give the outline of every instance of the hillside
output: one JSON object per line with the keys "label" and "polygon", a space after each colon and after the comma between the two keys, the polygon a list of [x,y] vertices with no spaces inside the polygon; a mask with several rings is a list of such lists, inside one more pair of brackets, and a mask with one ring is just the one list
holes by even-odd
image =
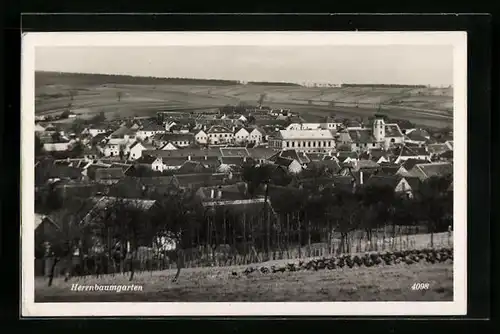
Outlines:
{"label": "hillside", "polygon": [[90,113],[103,111],[112,115],[133,116],[149,115],[161,110],[179,110],[217,107],[243,102],[255,104],[264,93],[264,104],[275,108],[284,107],[312,111],[316,113],[334,112],[340,115],[355,116],[366,116],[376,111],[379,107],[390,116],[409,119],[418,124],[426,125],[436,123],[436,126],[448,126],[452,124],[453,93],[451,88],[433,88],[386,86],[360,86],[313,88],[294,85],[257,83],[243,85],[233,81],[174,78],[153,78],[109,75],[37,72],[35,77],[36,113],[41,114],[63,112],[70,104],[73,109],[85,108]]}

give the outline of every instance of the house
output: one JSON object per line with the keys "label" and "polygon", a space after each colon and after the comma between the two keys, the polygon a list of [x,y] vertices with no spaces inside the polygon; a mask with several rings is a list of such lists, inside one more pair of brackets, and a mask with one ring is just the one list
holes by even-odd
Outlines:
{"label": "house", "polygon": [[59,152],[70,151],[73,147],[73,143],[69,142],[63,142],[59,143],[44,143],[43,145],[43,149],[47,152]]}
{"label": "house", "polygon": [[227,147],[225,148],[220,148],[221,157],[250,157],[249,149],[245,148],[235,147]]}
{"label": "house", "polygon": [[452,150],[450,150],[438,155],[435,160],[440,161],[453,161],[453,156],[454,154]]}
{"label": "house", "polygon": [[337,159],[340,163],[345,164],[352,164],[359,160],[359,156],[357,152],[353,151],[338,151],[336,157]]}
{"label": "house", "polygon": [[381,148],[381,143],[373,135],[372,130],[363,128],[348,128],[339,132],[338,143],[343,146],[348,148],[348,151],[357,152],[361,152],[373,149]]}
{"label": "house", "polygon": [[196,143],[201,144],[199,145],[204,145],[208,143],[208,136],[206,132],[202,130],[199,130],[195,135],[195,139]]}
{"label": "house", "polygon": [[248,142],[250,133],[253,130],[242,127],[237,129],[236,130],[234,134],[234,142],[237,144],[245,144]]}
{"label": "house", "polygon": [[211,128],[207,131],[208,139],[208,143],[212,145],[224,144],[228,144],[233,142],[234,138],[234,136],[233,132],[226,127],[218,125],[214,125],[210,127]]}
{"label": "house", "polygon": [[151,138],[156,135],[165,133],[166,131],[164,127],[163,126],[156,123],[150,123],[143,125],[136,133],[136,137],[141,140],[143,140]]}
{"label": "house", "polygon": [[269,147],[277,150],[286,149],[295,149],[304,152],[329,152],[335,149],[335,141],[334,134],[328,130],[280,130],[277,134],[269,138]]}
{"label": "house", "polygon": [[[174,149],[188,147],[192,145],[195,141],[195,136],[192,134],[187,134],[181,133],[177,134],[173,133],[164,133],[162,134],[157,134],[152,138],[152,142],[155,147],[162,149],[172,149],[171,146],[175,147]],[[167,143],[173,144],[168,148],[164,148]]]}
{"label": "house", "polygon": [[177,178],[174,176],[165,176],[143,177],[129,177],[127,176],[119,181],[119,182],[111,186],[109,192],[110,196],[119,196],[125,198],[139,198],[147,196],[148,197],[155,195],[164,195],[171,194],[178,191],[178,187]]}
{"label": "house", "polygon": [[266,132],[260,128],[256,127],[248,130],[252,130],[249,133],[248,142],[253,144],[258,145],[263,142],[266,138]]}
{"label": "house", "polygon": [[170,142],[169,142],[159,148],[161,150],[175,150],[180,149],[172,143]]}
{"label": "house", "polygon": [[114,184],[116,183],[125,176],[122,168],[118,167],[119,168],[99,168],[95,171],[95,175],[94,177],[96,182],[106,184]]}
{"label": "house", "polygon": [[274,164],[281,167],[289,173],[293,174],[297,174],[300,173],[303,169],[302,165],[296,160],[294,159],[279,156],[274,159]]}
{"label": "house", "polygon": [[134,142],[136,138],[137,131],[130,128],[126,126],[122,126],[120,127],[110,134],[110,138],[118,138]]}
{"label": "house", "polygon": [[150,150],[154,149],[153,145],[145,142],[141,142],[137,141],[131,145],[129,149],[129,160],[135,160],[139,159],[142,155],[142,151]]}
{"label": "house", "polygon": [[115,157],[124,156],[128,154],[130,150],[130,146],[134,143],[127,139],[117,138],[110,138],[103,143],[98,146],[100,153],[106,157]]}
{"label": "house", "polygon": [[405,161],[409,159],[423,160],[427,160],[430,161],[431,157],[431,155],[427,149],[426,147],[412,147],[404,146],[395,150],[394,151],[394,155],[398,157],[395,159],[395,163],[398,164]]}
{"label": "house", "polygon": [[389,187],[394,190],[395,194],[402,195],[408,198],[412,198],[414,196],[412,188],[408,182],[405,178],[398,175],[388,176],[373,175],[366,180],[365,186],[382,187]]}
{"label": "house", "polygon": [[100,134],[104,134],[108,132],[109,128],[110,127],[106,124],[94,124],[96,125],[91,125],[84,129],[82,133],[83,134],[88,134],[93,137],[95,137]]}
{"label": "house", "polygon": [[427,143],[430,139],[430,135],[429,134],[426,130],[422,129],[409,129],[405,131],[405,143],[410,143],[419,145],[423,145]]}
{"label": "house", "polygon": [[447,140],[445,143],[451,151],[452,149],[453,151],[453,140]]}
{"label": "house", "polygon": [[341,169],[340,165],[338,163],[335,159],[330,159],[328,160],[323,160],[311,161],[308,165],[307,163],[307,168],[313,168],[317,169],[322,170],[331,174],[337,174]]}
{"label": "house", "polygon": [[435,159],[436,158],[440,155],[448,151],[453,151],[451,150],[453,149],[450,150],[450,146],[445,143],[437,143],[435,144],[429,144],[427,147],[431,157],[431,159]]}
{"label": "house", "polygon": [[156,157],[148,155],[144,155],[140,157],[140,158],[136,160],[136,164],[146,166],[152,170],[155,171],[163,172],[164,168],[163,162],[161,157]]}
{"label": "house", "polygon": [[192,174],[176,174],[176,178],[178,182],[179,188],[184,189],[197,189],[201,187],[208,186],[214,186],[221,185],[227,183],[232,176],[225,173],[196,173]]}
{"label": "house", "polygon": [[409,172],[410,176],[418,177],[422,181],[434,176],[444,176],[449,175],[453,173],[453,167],[452,163],[446,162],[438,162],[434,163],[428,163],[416,164]]}
{"label": "house", "polygon": [[207,169],[202,163],[195,161],[185,160],[184,162],[179,168],[176,172],[176,173],[181,174],[185,174],[202,173],[207,171]]}

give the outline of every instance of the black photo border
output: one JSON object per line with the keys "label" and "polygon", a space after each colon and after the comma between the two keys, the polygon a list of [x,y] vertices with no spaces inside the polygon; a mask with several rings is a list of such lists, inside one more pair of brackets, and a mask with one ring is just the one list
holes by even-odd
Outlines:
{"label": "black photo border", "polygon": [[[20,224],[20,167],[20,146],[14,145],[20,143],[20,56],[21,32],[50,31],[230,31],[236,30],[249,31],[423,31],[467,31],[468,65],[468,97],[467,101],[468,119],[468,220],[467,224],[468,248],[467,274],[468,278],[467,294],[468,314],[463,317],[405,317],[412,325],[405,325],[405,332],[422,331],[446,326],[443,322],[437,323],[431,320],[459,320],[451,326],[461,327],[465,319],[474,320],[469,323],[477,329],[480,322],[490,317],[491,276],[491,242],[497,228],[490,227],[491,211],[491,161],[492,117],[491,110],[493,101],[491,82],[493,78],[491,16],[467,14],[411,14],[403,15],[337,14],[194,14],[149,14],[133,15],[129,14],[61,15],[21,15],[17,20],[9,20],[4,46],[5,89],[2,151],[5,182],[3,187],[2,234],[6,242],[2,242],[4,267],[20,268],[19,230]],[[210,323],[227,330],[259,330],[249,321],[255,318],[242,317],[228,318],[221,325],[219,318],[208,318],[199,326],[190,327],[197,322],[185,321],[192,318],[169,318],[160,321],[156,318],[150,318],[154,325],[168,326],[168,330],[190,331],[199,330]],[[348,320],[368,319],[387,331],[393,331],[398,325],[390,321],[376,321],[383,319],[396,319],[391,317],[356,317],[324,317],[310,318],[298,317],[289,328],[311,330],[315,327],[311,322],[305,323],[301,320],[315,319],[320,320],[337,319],[335,330],[340,330],[347,326]],[[15,275],[7,275],[10,294],[5,293],[1,300],[10,302],[10,308],[2,310],[2,317],[20,320],[20,270],[11,270]],[[23,321],[22,327],[41,329],[53,326],[65,330],[74,327],[68,318],[54,318],[60,321],[56,326],[53,321],[29,320]],[[111,318],[99,323],[89,318],[78,318],[78,327],[87,331],[95,328],[110,329],[115,327]],[[265,324],[266,330],[285,329],[288,321],[296,317],[259,317],[274,320]],[[142,330],[136,323],[127,321],[126,326],[132,330]],[[317,330],[330,328],[331,324],[326,323]],[[350,331],[355,326],[349,322]]]}

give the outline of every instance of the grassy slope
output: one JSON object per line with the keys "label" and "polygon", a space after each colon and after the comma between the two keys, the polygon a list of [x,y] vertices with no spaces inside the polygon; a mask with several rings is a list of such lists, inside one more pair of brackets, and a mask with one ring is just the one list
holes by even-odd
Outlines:
{"label": "grassy slope", "polygon": [[[69,283],[58,278],[49,289],[46,279],[39,278],[35,279],[35,302],[110,302],[114,301],[127,302],[135,301],[162,302],[231,302],[246,301],[250,302],[291,301],[446,301],[453,300],[453,267],[452,263],[428,264],[420,263],[412,265],[400,264],[392,266],[362,268],[310,271],[290,272],[270,274],[253,273],[247,277],[241,274],[232,277],[231,272],[235,270],[240,274],[245,267],[198,268],[182,270],[179,283],[172,283],[171,280],[175,274],[174,270],[138,273],[132,283],[143,286],[143,292],[76,292],[70,291],[71,284],[130,284],[126,275],[107,276],[97,279],[92,277],[84,278],[74,278]],[[431,287],[426,291],[412,291],[411,286],[418,282],[429,283]]]}
{"label": "grassy slope", "polygon": [[[256,103],[262,93],[266,94],[265,104],[275,107],[285,107],[313,115],[322,116],[334,110],[339,116],[368,116],[374,113],[379,103],[387,103],[384,112],[390,115],[409,119],[425,126],[433,122],[451,125],[451,115],[449,110],[452,102],[452,93],[450,89],[365,88],[314,88],[278,86],[217,84],[198,82],[183,84],[166,79],[94,76],[90,75],[67,74],[62,76],[54,73],[36,73],[36,113],[62,112],[71,101],[73,108],[89,108],[91,112],[105,111],[109,116],[118,115],[125,116],[142,115],[150,115],[161,109],[217,107],[227,104],[236,104],[241,101]],[[70,90],[78,91],[72,102],[69,96]],[[333,100],[338,104],[332,109],[327,105]],[[120,102],[117,98],[117,92],[124,93]],[[314,105],[308,105],[310,99]]]}

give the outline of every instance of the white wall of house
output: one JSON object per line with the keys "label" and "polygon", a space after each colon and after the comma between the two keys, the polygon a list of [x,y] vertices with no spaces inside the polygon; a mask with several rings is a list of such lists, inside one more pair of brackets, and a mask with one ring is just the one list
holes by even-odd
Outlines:
{"label": "white wall of house", "polygon": [[219,144],[232,143],[234,139],[234,134],[230,132],[228,133],[209,133],[208,136],[208,140],[209,144],[213,144],[215,145]]}
{"label": "white wall of house", "polygon": [[409,159],[424,160],[430,160],[430,154],[426,155],[422,155],[410,156],[399,156],[395,161],[396,165],[397,164],[401,163]]}
{"label": "white wall of house", "polygon": [[246,129],[242,128],[241,127],[234,135],[234,142],[238,144],[242,144],[248,142],[249,138],[249,134],[250,135]]}
{"label": "white wall of house", "polygon": [[396,144],[402,144],[405,142],[404,137],[384,137],[384,144],[386,148],[388,148]]}
{"label": "white wall of house", "polygon": [[92,137],[98,136],[96,135],[101,134],[107,132],[103,129],[90,128],[89,127],[88,132]]}
{"label": "white wall of house", "polygon": [[135,145],[130,150],[129,160],[135,160],[139,159],[142,155],[142,150],[143,152],[146,148],[140,143],[138,143]]}
{"label": "white wall of house", "polygon": [[293,160],[291,164],[288,167],[288,171],[291,173],[296,174],[301,172],[302,171],[302,167],[300,163],[298,161],[294,160]]}
{"label": "white wall of house", "polygon": [[163,130],[156,130],[152,131],[144,130],[139,130],[136,135],[136,137],[142,140],[147,139],[145,138],[150,138],[157,134],[165,133],[165,131]]}
{"label": "white wall of house", "polygon": [[72,144],[68,142],[69,143],[45,143],[43,146],[44,150],[48,152],[56,152],[67,151],[71,149],[71,146]]}
{"label": "white wall of house", "polygon": [[208,135],[202,130],[195,135],[195,139],[198,144],[207,144],[208,140]]}
{"label": "white wall of house", "polygon": [[169,142],[170,143],[168,143],[161,148],[161,150],[177,150],[177,147],[173,146],[175,145],[173,144]]}
{"label": "white wall of house", "polygon": [[262,138],[262,133],[256,129],[255,129],[249,134],[248,141],[251,143],[259,144],[263,141]]}
{"label": "white wall of house", "polygon": [[162,172],[165,169],[161,158],[157,158],[152,164],[151,167],[153,171],[158,171]]}
{"label": "white wall of house", "polygon": [[413,195],[411,187],[407,181],[406,179],[402,178],[395,188],[395,193],[404,194],[405,194],[412,199]]}

